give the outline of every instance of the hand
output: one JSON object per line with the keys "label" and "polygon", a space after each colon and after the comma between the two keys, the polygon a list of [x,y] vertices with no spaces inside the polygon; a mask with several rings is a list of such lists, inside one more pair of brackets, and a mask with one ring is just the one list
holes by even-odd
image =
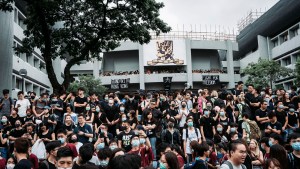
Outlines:
{"label": "hand", "polygon": [[282,131],[286,130],[285,129],[285,127],[282,127]]}
{"label": "hand", "polygon": [[271,126],[269,126],[266,128],[272,130]]}
{"label": "hand", "polygon": [[84,132],[80,131],[79,130],[78,135],[84,135]]}

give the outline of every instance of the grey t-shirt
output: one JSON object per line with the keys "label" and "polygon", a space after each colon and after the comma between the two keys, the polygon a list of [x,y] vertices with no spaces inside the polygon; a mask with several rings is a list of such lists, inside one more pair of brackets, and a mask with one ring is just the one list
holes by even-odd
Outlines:
{"label": "grey t-shirt", "polygon": [[13,103],[12,104],[12,100],[10,101],[11,98],[5,99],[6,98],[2,98],[0,101],[2,102],[2,107],[0,112],[1,116],[3,115],[7,115],[9,116],[11,111],[11,107]]}
{"label": "grey t-shirt", "polygon": [[[233,168],[234,169],[243,169],[242,165],[236,166],[229,160],[228,161],[232,164]],[[222,164],[220,167],[220,169],[230,169],[230,167],[226,164]]]}

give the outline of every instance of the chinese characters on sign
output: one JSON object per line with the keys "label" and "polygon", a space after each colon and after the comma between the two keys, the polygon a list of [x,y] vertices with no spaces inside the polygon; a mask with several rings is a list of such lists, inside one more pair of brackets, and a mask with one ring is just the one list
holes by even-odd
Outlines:
{"label": "chinese characters on sign", "polygon": [[219,75],[206,75],[202,76],[203,85],[215,85],[219,83]]}
{"label": "chinese characters on sign", "polygon": [[126,78],[128,79],[112,79],[111,82],[111,89],[127,89],[129,87],[130,79],[131,78]]}

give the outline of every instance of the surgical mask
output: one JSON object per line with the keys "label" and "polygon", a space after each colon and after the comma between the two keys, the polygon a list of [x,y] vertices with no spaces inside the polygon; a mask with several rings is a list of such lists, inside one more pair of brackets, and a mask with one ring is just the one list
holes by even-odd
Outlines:
{"label": "surgical mask", "polygon": [[188,124],[188,127],[193,127],[193,122],[188,122],[187,126]]}
{"label": "surgical mask", "polygon": [[218,132],[222,132],[223,130],[223,128],[219,127],[217,129]]}
{"label": "surgical mask", "polygon": [[160,161],[159,168],[162,169],[167,169],[167,167],[163,164],[165,163],[161,163]]}
{"label": "surgical mask", "polygon": [[120,109],[121,112],[124,112],[125,110],[124,106],[123,108],[122,106]]}
{"label": "surgical mask", "polygon": [[42,99],[42,101],[47,102],[49,100],[45,99]]}
{"label": "surgical mask", "polygon": [[127,118],[125,117],[123,118],[122,119],[123,122],[127,120]]}
{"label": "surgical mask", "polygon": [[108,101],[108,97],[103,98],[106,100],[104,101]]}
{"label": "surgical mask", "polygon": [[221,152],[217,152],[217,159],[222,159],[223,158],[223,154]]}
{"label": "surgical mask", "polygon": [[89,111],[90,109],[90,107],[86,107],[86,110]]}
{"label": "surgical mask", "polygon": [[209,114],[209,112],[208,111],[204,111],[204,115],[208,116]]}
{"label": "surgical mask", "polygon": [[212,109],[212,106],[207,106],[207,109],[210,110]]}
{"label": "surgical mask", "polygon": [[58,138],[58,139],[61,143],[62,144],[66,143],[65,142],[65,138]]}
{"label": "surgical mask", "polygon": [[127,116],[130,117],[130,113],[127,113]]}
{"label": "surgical mask", "polygon": [[201,159],[198,157],[195,158],[196,161]]}
{"label": "surgical mask", "polygon": [[292,143],[292,148],[296,151],[300,151],[300,142],[294,142],[296,143]]}
{"label": "surgical mask", "polygon": [[72,169],[72,167],[66,168],[61,167],[57,167],[57,169]]}
{"label": "surgical mask", "polygon": [[288,110],[291,112],[295,112],[295,109],[291,108]]}
{"label": "surgical mask", "polygon": [[100,109],[98,108],[96,108],[96,112],[100,112]]}
{"label": "surgical mask", "polygon": [[133,98],[129,98],[130,101],[133,101],[135,99]]}
{"label": "surgical mask", "polygon": [[133,148],[134,147],[138,147],[140,143],[140,141],[138,140],[133,140],[132,143]]}
{"label": "surgical mask", "polygon": [[105,144],[103,143],[99,143],[97,146],[97,150],[103,149],[105,146]]}
{"label": "surgical mask", "polygon": [[220,114],[220,116],[224,116],[225,114],[225,112],[221,111]]}
{"label": "surgical mask", "polygon": [[59,100],[57,99],[52,99],[53,102],[57,102]]}
{"label": "surgical mask", "polygon": [[119,148],[115,145],[113,145],[109,147],[112,151],[117,148]]}
{"label": "surgical mask", "polygon": [[140,138],[140,144],[144,144],[146,142],[145,138]]}
{"label": "surgical mask", "polygon": [[230,131],[232,133],[236,132],[236,128],[231,128]]}
{"label": "surgical mask", "polygon": [[261,149],[265,150],[263,149],[266,148],[262,145],[261,144]]}
{"label": "surgical mask", "polygon": [[13,169],[15,166],[15,164],[7,164],[6,168],[9,169]]}
{"label": "surgical mask", "polygon": [[268,142],[270,147],[274,145],[273,144],[271,140],[268,141],[270,142]]}
{"label": "surgical mask", "polygon": [[99,160],[100,166],[105,167],[108,165],[108,161],[104,160],[100,160],[100,162]]}
{"label": "surgical mask", "polygon": [[9,120],[5,119],[1,119],[2,124],[3,123],[5,123]]}
{"label": "surgical mask", "polygon": [[278,106],[280,109],[284,109],[284,105],[280,105]]}
{"label": "surgical mask", "polygon": [[182,108],[185,108],[186,107],[185,103],[183,106],[182,104]]}

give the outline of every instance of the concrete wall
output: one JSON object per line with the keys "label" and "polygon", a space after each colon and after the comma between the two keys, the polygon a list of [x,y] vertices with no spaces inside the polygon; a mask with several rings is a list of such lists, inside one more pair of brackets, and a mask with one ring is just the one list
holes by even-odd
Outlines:
{"label": "concrete wall", "polygon": [[221,69],[220,61],[219,58],[219,54],[217,50],[207,50],[193,49],[191,50],[192,56],[192,68],[193,70],[197,69],[201,69],[208,70],[213,68],[216,69]]}
{"label": "concrete wall", "polygon": [[110,71],[132,71],[139,70],[139,60],[138,51],[124,51],[120,52],[113,52],[105,53],[103,57],[104,57],[103,62],[103,72]]}

